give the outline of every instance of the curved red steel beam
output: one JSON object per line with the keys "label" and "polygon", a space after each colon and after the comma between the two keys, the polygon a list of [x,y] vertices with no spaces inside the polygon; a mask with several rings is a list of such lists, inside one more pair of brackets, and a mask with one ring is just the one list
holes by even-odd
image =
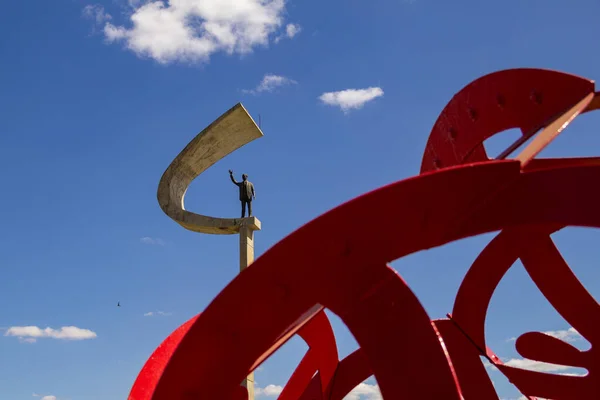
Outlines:
{"label": "curved red steel beam", "polygon": [[[514,230],[506,234],[512,244],[501,251],[520,256],[525,268],[544,295],[563,317],[577,329],[586,332],[584,337],[592,344],[592,348],[577,358],[571,356],[579,352],[573,348],[570,359],[564,359],[564,347],[556,345],[547,348],[542,355],[537,348],[528,348],[532,340],[518,341],[517,350],[524,356],[547,362],[560,359],[567,365],[585,367],[590,372],[588,376],[582,377],[564,376],[527,371],[502,365],[496,361],[497,366],[524,394],[556,399],[600,398],[600,389],[594,376],[600,371],[600,359],[597,349],[600,344],[597,331],[595,333],[592,322],[599,312],[599,307],[575,277],[562,258],[546,232],[541,228],[533,228]],[[563,187],[564,191],[554,195],[563,198],[571,197],[579,200],[577,191],[570,191],[591,176],[582,175],[577,182],[570,182],[568,187]],[[463,318],[456,321],[476,342],[478,333],[473,333],[467,325],[474,326],[473,322]],[[537,209],[530,211],[534,217],[557,212],[546,207],[546,204],[539,203]],[[555,175],[564,177],[572,170],[584,171],[583,167],[572,167],[563,169],[550,171]],[[530,181],[531,191],[541,188]],[[506,270],[512,265],[508,262],[499,268]],[[490,274],[496,274],[490,271],[493,265],[491,263],[486,266]],[[575,214],[580,214],[583,210],[571,210]],[[571,207],[575,209],[580,207],[574,202]],[[581,357],[585,357],[587,361],[582,365]],[[557,226],[550,226],[547,230],[552,231]],[[543,186],[551,185],[551,181],[546,181]],[[471,278],[471,286],[476,281]],[[500,234],[505,235],[506,230]]]}
{"label": "curved red steel beam", "polygon": [[[579,184],[600,178],[600,158],[538,160],[532,158],[578,114],[600,108],[600,101],[592,81],[559,72],[529,69],[494,72],[471,83],[454,96],[438,118],[427,143],[420,176],[390,185],[348,202],[314,220],[277,244],[254,263],[253,268],[238,277],[212,302],[204,313],[180,327],[159,347],[143,369],[131,393],[130,400],[151,400],[211,398],[246,399],[248,394],[240,389],[239,381],[295,333],[304,337],[310,348],[282,395],[290,399],[340,399],[372,373],[378,381],[384,398],[497,398],[478,355],[486,354],[525,394],[564,399],[600,396],[594,377],[600,369],[600,359],[593,349],[600,336],[576,311],[574,303],[561,298],[562,281],[592,315],[600,312],[599,308],[565,264],[548,235],[566,225],[600,226],[600,213],[594,205],[600,189]],[[567,344],[532,332],[518,338],[517,351],[533,359],[584,367],[591,371],[587,377],[566,377],[521,370],[502,365],[486,347],[483,328],[489,300],[501,278],[519,256],[544,295],[592,344],[592,349],[583,353]],[[458,293],[452,318],[431,322],[407,284],[384,263],[419,250],[434,247],[460,238],[503,229],[473,264]],[[489,161],[482,144],[486,139],[502,131],[514,127],[522,129],[523,137],[500,156],[504,157],[543,128],[539,136],[516,158],[522,161]],[[341,317],[362,347],[339,363],[332,329],[323,311],[326,306]],[[237,298],[244,298],[248,307],[259,309],[269,316],[268,324],[259,326],[254,319],[234,307]],[[447,168],[476,161],[483,162],[463,167]],[[550,275],[543,265],[552,265]],[[356,220],[355,215],[370,216]],[[414,330],[404,329],[408,322]],[[325,232],[339,232],[337,237]]]}
{"label": "curved red steel beam", "polygon": [[[560,168],[598,164],[600,160],[596,158],[539,160],[531,159],[546,145],[580,112],[586,112],[600,108],[600,101],[591,81],[558,72],[534,70],[510,70],[491,74],[474,81],[455,96],[439,117],[430,137],[422,167],[425,170],[475,161],[484,161],[488,159],[482,145],[483,141],[505,129],[521,128],[524,137],[517,144],[523,143],[541,127],[547,126],[517,158],[524,162],[524,167],[529,170]],[[545,254],[560,254],[547,235],[561,227],[555,227],[505,230],[483,251],[469,271],[457,295],[453,319],[474,343],[482,354],[487,354],[491,361],[501,364],[486,348],[484,335],[484,323],[488,305],[495,288],[504,274],[519,257],[523,241],[533,248],[533,254],[541,256],[542,250],[532,245],[537,240],[546,240],[548,244]],[[536,393],[545,397],[580,396],[586,393],[585,384],[575,390],[566,383],[551,385],[547,382],[535,384],[527,377],[517,383],[516,376],[531,376],[529,372],[504,366],[498,368],[510,374],[523,393]],[[561,281],[557,277],[562,276],[578,282],[565,264],[558,268],[563,272],[549,273],[547,269],[536,277],[548,286]],[[569,292],[587,294],[587,310],[590,315],[596,312],[585,289],[573,283]],[[456,365],[459,360],[466,361],[466,352],[451,357]],[[483,108],[482,114],[487,118],[478,118],[473,104]],[[458,135],[459,127],[470,127],[467,135]],[[550,381],[561,382],[550,375],[546,374]],[[519,86],[514,84],[518,78],[524,79]],[[554,294],[554,299],[553,306],[561,296]],[[495,97],[496,107],[491,107],[491,100]],[[532,113],[532,103],[536,103],[535,109],[538,113]],[[528,346],[522,345],[521,351],[527,352]],[[517,343],[539,343],[532,340]],[[575,359],[570,359],[571,365],[576,365]],[[551,350],[545,357],[553,357]],[[461,367],[456,367],[460,378]],[[532,96],[526,101],[528,91]],[[543,355],[539,352],[533,352],[539,357]],[[510,95],[506,97],[507,87]]]}
{"label": "curved red steel beam", "polygon": [[458,327],[451,320],[445,319],[433,320],[433,322],[442,338],[457,376],[464,399],[476,399],[497,400],[499,398],[480,358],[480,351]]}
{"label": "curved red steel beam", "polygon": [[153,353],[147,361],[140,372],[130,392],[128,399],[135,400],[152,399],[154,395],[154,390],[161,378],[165,368],[169,364],[169,359],[200,315],[200,313],[179,327],[165,339]]}
{"label": "curved red steel beam", "polygon": [[528,238],[529,246],[520,245],[520,257],[528,273],[542,293],[558,312],[585,338],[593,345],[588,351],[581,351],[562,341],[543,334],[530,332],[519,337],[516,344],[517,350],[522,356],[533,360],[588,369],[589,374],[581,377],[555,375],[517,369],[502,365],[497,366],[523,393],[560,400],[565,399],[600,398],[600,386],[595,376],[600,372],[600,333],[597,327],[597,322],[600,317],[600,306],[578,280],[564,260],[548,235],[538,235]]}
{"label": "curved red steel beam", "polygon": [[[484,367],[480,360],[480,352],[471,342],[456,326],[453,322],[447,319],[440,319],[433,322],[441,337],[450,357],[459,382],[460,388],[465,399],[499,399]],[[320,393],[321,387],[319,374],[315,375],[307,386],[304,394],[296,399],[301,400],[342,400],[357,386],[373,375],[371,368],[363,350],[359,348],[341,361],[336,368],[335,377],[330,397],[325,397]]]}
{"label": "curved red steel beam", "polygon": [[523,135],[519,143],[523,143],[559,115],[565,112],[594,91],[594,81],[561,72],[538,69],[510,69],[489,74],[475,80],[458,92],[445,107],[438,118],[430,134],[422,161],[421,172],[472,162],[489,160],[483,145],[484,141],[498,133],[513,128],[519,128]]}
{"label": "curved red steel beam", "polygon": [[[322,304],[340,316],[364,350],[385,398],[442,396],[448,399],[460,397],[444,351],[425,311],[400,277],[381,263],[396,259],[419,250],[506,227],[540,223],[600,227],[600,212],[595,201],[600,191],[595,185],[578,185],[583,181],[594,181],[600,178],[600,168],[596,166],[523,172],[516,161],[498,161],[446,169],[392,184],[346,203],[316,219],[275,245],[254,263],[252,268],[237,277],[220,293],[191,328],[171,357],[154,392],[153,400],[181,398],[182,394],[197,391],[207,398],[230,394],[244,377],[250,366],[267,352],[278,336],[315,304]],[[234,305],[237,298],[244,298],[250,308],[264,310],[268,323],[260,323]],[[352,217],[366,210],[372,217],[358,220]],[[435,196],[421,196],[433,187],[437,188]],[[403,321],[411,321],[413,330],[405,330]],[[474,211],[472,204],[484,201],[484,205]],[[340,235],[324,234],[336,229]],[[445,200],[440,207],[438,197]],[[399,240],[398,227],[402,227]]]}
{"label": "curved red steel beam", "polygon": [[[318,371],[322,386],[327,388],[333,378],[338,362],[337,348],[332,328],[325,313],[321,311],[297,332],[302,337],[310,347],[307,356],[310,361],[299,366],[279,397],[282,400],[286,398],[297,398],[302,394],[313,375]],[[153,395],[152,388],[154,388],[163,371],[168,359],[175,350],[193,323],[201,315],[198,314],[177,329],[166,338],[147,361],[133,386],[129,399],[150,399]],[[324,398],[329,396],[329,389],[320,393]],[[246,389],[240,385],[240,392],[245,393],[245,399],[248,395]],[[254,365],[250,373],[258,365]],[[233,396],[242,396],[237,393]],[[308,380],[304,377],[308,374]]]}
{"label": "curved red steel beam", "polygon": [[[463,331],[467,333],[472,342],[479,348],[482,354],[486,354],[486,346],[484,329],[487,310],[493,294],[501,280],[508,270],[519,259],[518,241],[523,238],[514,234],[525,228],[520,228],[504,230],[491,241],[478,256],[468,271],[459,288],[452,313],[452,319]],[[548,226],[547,228],[533,227],[526,231],[532,234],[549,234],[559,229],[560,226]]]}
{"label": "curved red steel beam", "polygon": [[[335,377],[332,383],[332,387],[330,400],[342,400],[358,385],[373,375],[373,372],[367,357],[362,349],[358,349],[339,362]],[[301,399],[304,400],[310,400],[308,399]]]}
{"label": "curved red steel beam", "polygon": [[583,112],[584,113],[591,111],[600,109],[600,92],[596,92],[595,94],[594,92],[594,98]]}
{"label": "curved red steel beam", "polygon": [[371,368],[363,350],[359,348],[339,362],[336,366],[334,377],[329,384],[329,397],[324,397],[322,393],[322,380],[318,373],[313,377],[303,393],[297,400],[342,400],[356,387],[361,383],[373,375]]}
{"label": "curved red steel beam", "polygon": [[328,387],[335,374],[338,363],[338,356],[337,347],[333,330],[324,311],[320,311],[311,321],[298,331],[298,335],[303,338],[309,347],[308,351],[288,381],[278,399],[281,400],[295,400],[301,397],[310,383],[313,377],[317,373],[320,380],[320,393],[323,399],[329,398],[329,392]]}
{"label": "curved red steel beam", "polygon": [[[477,348],[470,341],[456,326],[452,321],[445,319],[433,321],[441,337],[450,357],[463,395],[465,399],[499,399],[484,367],[480,360],[480,354]],[[321,394],[320,378],[318,374],[313,377],[302,396],[296,398],[300,400],[342,400],[356,387],[367,379],[373,374],[363,350],[359,348],[340,362],[335,372],[335,378],[332,382],[333,386],[330,397],[326,397]]]}
{"label": "curved red steel beam", "polygon": [[[593,82],[558,72],[527,69],[517,69],[490,74],[465,87],[451,102],[442,113],[432,132],[433,138],[442,131],[443,124],[448,122],[448,116],[454,114],[456,126],[468,126],[477,121],[476,110],[470,108],[470,104],[482,104],[476,100],[486,96],[490,98],[495,93],[489,88],[494,85],[498,88],[495,107],[479,109],[486,117],[483,124],[478,123],[478,130],[469,136],[457,135],[457,131],[453,126],[447,133],[446,140],[437,141],[429,139],[428,149],[434,151],[438,148],[449,150],[456,156],[456,147],[465,149],[471,160],[483,161],[487,159],[484,151],[472,151],[473,142],[480,144],[486,139],[496,134],[495,130],[516,127],[526,130],[533,126],[543,126],[542,122],[551,120],[554,112],[571,106],[570,101],[593,89]],[[493,387],[486,374],[476,350],[469,359],[467,348],[463,346],[452,358],[463,390],[475,392],[466,395],[476,398],[495,398]],[[550,95],[551,101],[538,102],[537,107],[544,112],[533,116],[527,108],[511,101],[510,105],[506,104],[506,88],[513,88],[508,94],[509,99],[525,98],[528,89],[531,93],[541,96],[542,92]],[[554,168],[561,166],[588,165],[592,162],[597,163],[599,159],[585,159],[569,160],[559,159],[557,160],[532,160],[529,169]],[[449,336],[444,339],[449,350],[462,343],[452,326],[439,320],[437,324],[448,335],[456,336],[453,341]],[[572,96],[560,97],[561,93],[552,87],[560,75],[563,82],[578,81],[582,85],[576,86],[568,85]],[[586,108],[584,112],[598,108],[599,103],[597,94],[590,103],[589,93],[584,102],[579,102]],[[518,86],[513,83],[519,77],[531,86]],[[563,129],[565,121],[558,119],[553,123]],[[482,314],[484,320],[488,302],[484,302],[485,307]],[[533,73],[538,77],[538,81],[529,79]],[[567,113],[562,119],[572,118],[572,114]],[[579,112],[583,106],[577,106],[574,111]],[[560,129],[554,129],[551,134],[559,133]],[[444,165],[453,165],[445,159]],[[476,307],[478,302],[468,302]],[[480,330],[483,339],[483,323]],[[482,338],[482,349],[486,348]],[[530,96],[529,100],[539,100]],[[360,379],[366,379],[369,375],[365,375]],[[425,170],[428,163],[424,162]],[[462,115],[458,110],[462,108]],[[497,116],[500,120],[493,120]],[[462,334],[464,340],[468,338]]]}
{"label": "curved red steel beam", "polygon": [[[433,321],[440,335],[452,361],[462,393],[465,399],[498,399],[493,385],[487,374],[484,366],[480,360],[480,353],[478,349],[458,327],[451,321],[447,319],[441,319]],[[338,365],[335,372],[335,378],[332,383],[333,386],[330,397],[325,397],[321,392],[320,374],[315,375],[307,386],[303,395],[296,399],[301,400],[342,400],[356,387],[367,379],[373,374],[363,350],[359,348],[341,361]]]}
{"label": "curved red steel beam", "polygon": [[[342,316],[345,312],[342,301],[356,300],[380,283],[386,274],[387,269],[376,269],[364,279],[355,279],[357,264],[352,269],[343,264],[346,259],[354,262],[361,259],[354,254],[343,257],[346,247],[353,253],[361,247],[349,246],[344,242],[332,244],[306,235],[315,232],[311,225],[319,230],[319,226],[312,222],[281,242],[256,261],[252,268],[239,276],[212,302],[203,315],[204,324],[196,326],[196,333],[183,340],[170,359],[172,367],[167,366],[156,389],[154,398],[177,398],[182,393],[202,389],[201,381],[218,370],[211,368],[205,371],[203,367],[213,359],[219,364],[228,366],[229,373],[222,371],[214,374],[214,385],[223,388],[228,387],[226,378],[235,380],[236,367],[246,373],[250,365],[240,366],[241,362],[252,358],[251,363],[268,352],[272,343],[311,306],[318,302],[309,298],[315,295],[325,299],[333,305],[332,309]],[[264,311],[269,316],[267,325],[256,326],[249,316],[237,309],[230,313],[226,309],[233,305],[226,299],[232,296],[244,298],[255,307]],[[269,259],[277,262],[292,249],[307,241],[308,250],[291,259],[287,257],[286,269],[279,268],[271,271]],[[431,343],[438,341],[423,310],[424,329],[430,333],[423,333],[418,329],[409,332],[416,335],[415,340],[421,341],[429,335]],[[255,280],[258,285],[254,287],[262,296],[255,298],[248,290]],[[324,260],[320,263],[305,259],[312,254],[319,254]],[[319,219],[328,227],[327,218],[331,221],[332,211]],[[335,261],[337,255],[342,256],[342,265],[337,260],[327,269],[328,259]],[[229,356],[221,354],[219,349],[228,349],[233,353]],[[200,356],[206,361],[199,364],[193,360]],[[240,346],[240,342],[253,341],[252,345]],[[440,180],[441,176],[431,175],[429,180]],[[363,254],[362,260],[369,260],[368,254]],[[245,327],[235,327],[248,321]],[[321,274],[320,279],[314,279],[317,273]],[[458,178],[460,174],[448,170]],[[414,179],[403,183],[417,183]],[[204,338],[208,333],[213,339]],[[416,351],[415,346],[411,345],[412,352]],[[329,280],[334,285],[326,285]],[[212,345],[205,349],[207,343]],[[345,291],[339,290],[348,286]]]}

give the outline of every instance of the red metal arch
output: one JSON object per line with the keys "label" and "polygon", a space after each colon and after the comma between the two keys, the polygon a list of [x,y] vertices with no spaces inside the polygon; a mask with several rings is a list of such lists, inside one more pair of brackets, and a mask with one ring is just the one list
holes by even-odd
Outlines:
{"label": "red metal arch", "polygon": [[474,81],[465,87],[454,96],[439,116],[430,134],[423,157],[421,171],[430,171],[440,168],[472,162],[489,160],[482,143],[486,140],[503,131],[514,128],[519,128],[523,135],[519,143],[523,143],[544,126],[595,90],[593,81],[572,75],[554,71],[537,69],[510,69],[489,74]]}
{"label": "red metal arch", "polygon": [[[526,161],[558,134],[564,121],[600,106],[592,81],[552,71],[524,69],[497,72],[476,80],[458,93],[444,110],[433,128],[424,156],[421,175],[379,189],[344,204],[305,225],[269,250],[234,280],[215,299],[204,312],[179,328],[158,348],[139,375],[130,394],[130,400],[201,399],[205,398],[240,399],[248,395],[239,388],[243,378],[297,332],[308,342],[309,350],[281,395],[287,399],[317,400],[340,399],[371,374],[378,380],[384,398],[498,399],[478,355],[487,355],[526,395],[568,399],[600,397],[597,375],[600,359],[594,348],[600,334],[561,294],[565,289],[584,306],[586,315],[596,315],[599,306],[578,282],[550,240],[549,233],[568,225],[600,227],[597,185],[587,184],[600,178],[600,158],[536,160],[529,162],[488,160],[481,143],[500,131],[518,126],[527,138],[543,128],[542,139]],[[530,332],[517,340],[517,349],[522,355],[546,362],[560,362],[589,369],[586,377],[569,377],[535,373],[504,366],[486,346],[483,328],[487,307],[497,284],[516,259],[520,257],[538,287],[563,316],[591,342],[593,348],[583,353],[563,343]],[[475,261],[459,291],[451,318],[432,321],[404,281],[386,263],[414,252],[470,236],[502,230]],[[341,362],[323,307],[333,310],[347,325],[361,347]],[[259,309],[266,318],[259,323],[244,310]],[[241,297],[246,304],[243,311],[236,307]]]}

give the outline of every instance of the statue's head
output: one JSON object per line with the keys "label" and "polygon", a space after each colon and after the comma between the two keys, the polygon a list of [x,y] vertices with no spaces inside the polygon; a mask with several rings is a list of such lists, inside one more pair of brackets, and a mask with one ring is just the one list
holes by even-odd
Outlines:
{"label": "statue's head", "polygon": [[248,177],[248,175],[247,174],[243,174],[242,177],[243,180],[246,181]]}

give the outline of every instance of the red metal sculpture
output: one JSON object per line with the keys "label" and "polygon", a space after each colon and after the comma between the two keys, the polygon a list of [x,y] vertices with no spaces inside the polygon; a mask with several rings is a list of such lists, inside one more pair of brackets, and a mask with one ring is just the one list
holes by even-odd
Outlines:
{"label": "red metal sculpture", "polygon": [[[492,73],[471,83],[454,96],[435,123],[425,150],[420,175],[379,189],[348,202],[315,219],[278,243],[233,280],[203,312],[180,327],[161,344],[140,372],[128,399],[132,400],[219,399],[248,399],[241,381],[296,333],[307,342],[309,349],[283,391],[279,399],[340,400],[366,378],[375,375],[384,399],[499,399],[479,357],[486,356],[525,396],[562,400],[600,398],[600,329],[593,328],[600,315],[600,308],[571,271],[550,238],[550,234],[566,226],[600,227],[600,185],[600,158],[554,159],[533,158],[578,114],[600,108],[600,97],[590,80],[558,72],[534,69],[516,69]],[[588,369],[586,376],[566,376],[522,370],[504,365],[485,344],[484,325],[488,304],[501,278],[519,258],[532,279],[557,311],[593,346],[582,352],[569,344],[539,332],[524,333],[516,342],[517,352],[530,359]],[[501,231],[477,257],[459,289],[451,316],[432,321],[402,278],[387,263],[417,251],[491,231]],[[333,332],[323,309],[328,308],[342,318],[361,348],[339,361]],[[493,161],[487,157],[482,141],[509,128],[521,128],[522,138]],[[533,140],[513,159],[506,158],[532,136]],[[265,318],[258,321],[246,309],[260,309]],[[245,308],[238,308],[239,299],[244,299]]]}

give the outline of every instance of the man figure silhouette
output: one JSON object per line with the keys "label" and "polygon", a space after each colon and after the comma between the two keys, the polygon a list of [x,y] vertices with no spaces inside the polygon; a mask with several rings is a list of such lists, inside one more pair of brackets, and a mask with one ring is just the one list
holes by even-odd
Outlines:
{"label": "man figure silhouette", "polygon": [[248,176],[247,174],[242,174],[242,182],[237,182],[233,176],[233,171],[229,170],[230,179],[231,179],[233,183],[239,187],[239,199],[241,202],[242,209],[241,218],[245,218],[245,210],[247,205],[248,211],[248,217],[252,216],[252,200],[255,199],[255,192],[253,184],[247,180]]}

